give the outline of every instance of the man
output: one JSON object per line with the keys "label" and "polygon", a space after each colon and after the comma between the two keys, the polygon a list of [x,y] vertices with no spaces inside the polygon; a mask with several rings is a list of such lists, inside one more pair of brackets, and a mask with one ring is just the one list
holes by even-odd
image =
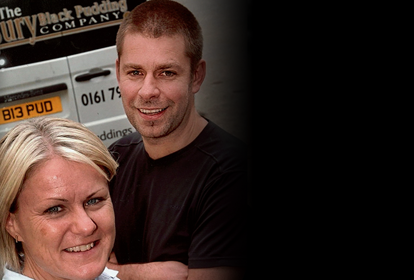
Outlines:
{"label": "man", "polygon": [[[201,29],[193,14],[181,4],[166,0],[152,0],[137,6],[120,26],[117,37],[118,58],[116,62],[116,70],[124,109],[129,120],[139,133],[130,134],[112,145],[109,149],[120,164],[116,177],[111,182],[111,192],[116,218],[117,236],[114,248],[115,255],[109,260],[108,267],[119,270],[119,279],[148,279],[175,276],[187,279],[242,279],[242,267],[246,265],[246,229],[245,220],[247,208],[246,186],[247,182],[246,161],[244,157],[244,147],[241,142],[211,122],[200,116],[195,109],[194,96],[199,90],[206,74],[206,63],[202,58],[202,38]],[[181,274],[183,266],[187,270]]]}

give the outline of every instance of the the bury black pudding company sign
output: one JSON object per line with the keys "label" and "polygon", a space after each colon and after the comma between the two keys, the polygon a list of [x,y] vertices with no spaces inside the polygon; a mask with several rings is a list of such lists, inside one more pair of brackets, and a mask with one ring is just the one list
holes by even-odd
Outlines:
{"label": "the bury black pudding company sign", "polygon": [[[17,0],[0,0],[0,59],[3,55],[3,64],[8,63],[7,68],[23,64],[10,49],[17,49],[20,54],[37,45],[41,42],[46,42],[40,48],[30,49],[40,55],[48,52],[53,57],[44,57],[47,59],[69,55],[86,51],[99,47],[114,45],[116,32],[122,19],[137,5],[145,1],[141,0],[103,0],[99,1],[83,0],[68,0],[64,1],[44,0],[37,1]],[[94,44],[95,40],[106,42],[103,46]],[[15,47],[24,47],[20,49]],[[60,50],[54,49],[60,47]]]}

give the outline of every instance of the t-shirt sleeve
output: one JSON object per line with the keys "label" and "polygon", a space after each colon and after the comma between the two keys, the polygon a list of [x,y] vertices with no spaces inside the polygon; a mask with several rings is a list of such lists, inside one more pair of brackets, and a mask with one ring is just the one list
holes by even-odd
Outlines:
{"label": "t-shirt sleeve", "polygon": [[189,250],[189,268],[205,268],[223,266],[244,266],[246,261],[247,253],[247,230],[246,225],[248,213],[246,186],[247,182],[246,173],[239,172],[228,172],[211,179],[206,186],[198,203],[196,209],[195,227],[193,233]]}

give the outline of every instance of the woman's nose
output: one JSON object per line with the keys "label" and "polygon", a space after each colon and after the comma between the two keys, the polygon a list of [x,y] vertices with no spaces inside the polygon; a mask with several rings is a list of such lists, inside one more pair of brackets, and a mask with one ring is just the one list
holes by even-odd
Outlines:
{"label": "woman's nose", "polygon": [[75,215],[74,215],[72,227],[72,231],[76,234],[84,236],[89,236],[93,234],[97,228],[97,225],[85,210],[86,209],[81,209],[83,210],[77,210]]}

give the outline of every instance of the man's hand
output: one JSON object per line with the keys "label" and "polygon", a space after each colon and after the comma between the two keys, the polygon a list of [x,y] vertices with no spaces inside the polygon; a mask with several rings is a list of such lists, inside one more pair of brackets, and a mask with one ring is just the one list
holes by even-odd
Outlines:
{"label": "man's hand", "polygon": [[187,280],[188,274],[188,270],[187,266],[182,263],[176,261],[156,262],[147,263],[139,264],[135,264],[119,265],[115,255],[112,251],[107,266],[108,268],[119,271],[118,278],[124,280],[138,280],[142,279],[149,280],[153,279],[166,280]]}

